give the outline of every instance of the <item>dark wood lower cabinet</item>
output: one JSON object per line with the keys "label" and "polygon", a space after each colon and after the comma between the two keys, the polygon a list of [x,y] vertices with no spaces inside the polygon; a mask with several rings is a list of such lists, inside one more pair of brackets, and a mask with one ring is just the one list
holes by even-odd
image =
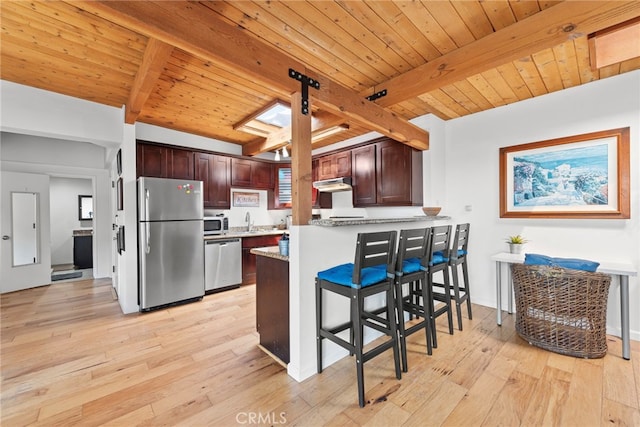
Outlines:
{"label": "dark wood lower cabinet", "polygon": [[93,264],[92,247],[92,238],[91,234],[86,236],[73,236],[73,258],[74,266],[79,269],[83,269],[92,268]]}
{"label": "dark wood lower cabinet", "polygon": [[277,246],[282,235],[274,235],[272,236],[242,237],[242,285],[246,285],[256,283],[256,255],[249,252],[252,248],[273,246]]}
{"label": "dark wood lower cabinet", "polygon": [[256,305],[256,323],[261,345],[285,363],[289,363],[290,359],[289,326],[289,265],[288,261],[262,256],[257,256]]}

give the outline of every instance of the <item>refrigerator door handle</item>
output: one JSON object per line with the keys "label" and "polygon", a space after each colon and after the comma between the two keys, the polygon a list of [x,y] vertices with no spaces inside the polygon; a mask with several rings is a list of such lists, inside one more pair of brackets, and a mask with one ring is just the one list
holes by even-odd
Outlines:
{"label": "refrigerator door handle", "polygon": [[[148,255],[150,252],[150,225],[148,221],[146,221],[145,224],[145,237],[146,241],[145,250]],[[145,219],[148,214],[149,210],[149,190],[145,188],[145,213],[144,211]]]}

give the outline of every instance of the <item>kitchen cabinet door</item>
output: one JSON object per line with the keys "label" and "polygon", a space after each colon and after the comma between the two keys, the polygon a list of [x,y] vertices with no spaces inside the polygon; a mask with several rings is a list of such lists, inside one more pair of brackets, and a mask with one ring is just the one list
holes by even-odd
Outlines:
{"label": "kitchen cabinet door", "polygon": [[231,185],[237,187],[263,189],[273,189],[274,182],[273,171],[273,164],[256,160],[246,159],[232,158],[231,163]]}
{"label": "kitchen cabinet door", "polygon": [[137,175],[142,176],[164,178],[187,179],[193,179],[194,175],[194,155],[193,151],[165,146],[138,142],[137,149]]}
{"label": "kitchen cabinet door", "polygon": [[353,202],[354,207],[377,206],[422,206],[422,152],[415,150],[408,146],[384,137],[370,144],[351,149],[352,156]]}
{"label": "kitchen cabinet door", "polygon": [[348,151],[341,152],[334,155],[335,173],[336,177],[347,177],[351,176],[352,172],[352,165],[351,167],[352,155],[351,150],[346,150]]}
{"label": "kitchen cabinet door", "polygon": [[86,236],[73,236],[73,256],[74,264],[77,268],[82,269],[92,268],[93,264],[92,247],[92,238],[91,234]]}
{"label": "kitchen cabinet door", "polygon": [[289,262],[263,256],[257,256],[256,297],[256,325],[260,338],[260,344],[287,364],[290,360],[289,329]]}
{"label": "kitchen cabinet door", "polygon": [[412,203],[411,196],[411,173],[412,169],[411,156],[412,149],[409,146],[390,140],[376,144],[376,163],[377,185],[377,203],[383,205],[409,205]]}
{"label": "kitchen cabinet door", "polygon": [[137,175],[142,176],[164,178],[168,177],[167,166],[167,147],[149,144],[138,143],[137,148]]}
{"label": "kitchen cabinet door", "polygon": [[192,180],[194,177],[194,155],[193,151],[173,148],[169,148],[168,151],[168,177],[178,179],[187,179]]}
{"label": "kitchen cabinet door", "polygon": [[230,159],[229,157],[205,153],[195,153],[195,168],[194,179],[203,181],[203,191],[204,207],[223,209],[230,209],[231,204],[230,187],[231,174]]}
{"label": "kitchen cabinet door", "polygon": [[373,206],[377,204],[377,186],[376,163],[376,147],[374,144],[356,148],[351,150],[352,160],[352,173],[353,201],[354,207],[359,206]]}
{"label": "kitchen cabinet door", "polygon": [[325,156],[318,158],[318,175],[317,179],[320,180],[330,179],[340,177],[350,177],[352,172],[351,161],[352,154],[350,150],[345,151]]}

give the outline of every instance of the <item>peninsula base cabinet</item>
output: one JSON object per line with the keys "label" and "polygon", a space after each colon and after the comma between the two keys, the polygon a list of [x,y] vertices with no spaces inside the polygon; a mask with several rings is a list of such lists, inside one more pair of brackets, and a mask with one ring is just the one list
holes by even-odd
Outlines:
{"label": "peninsula base cabinet", "polygon": [[256,326],[260,337],[259,341],[262,346],[285,363],[289,363],[290,359],[289,326],[289,265],[288,261],[262,256],[257,256],[256,305]]}

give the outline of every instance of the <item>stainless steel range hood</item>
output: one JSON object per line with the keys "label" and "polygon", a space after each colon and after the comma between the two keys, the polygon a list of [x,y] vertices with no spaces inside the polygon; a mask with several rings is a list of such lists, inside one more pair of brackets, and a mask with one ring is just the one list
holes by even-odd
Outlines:
{"label": "stainless steel range hood", "polygon": [[352,190],[350,177],[342,177],[340,178],[336,178],[318,181],[313,182],[313,187],[317,189],[321,192],[329,192],[348,191]]}

